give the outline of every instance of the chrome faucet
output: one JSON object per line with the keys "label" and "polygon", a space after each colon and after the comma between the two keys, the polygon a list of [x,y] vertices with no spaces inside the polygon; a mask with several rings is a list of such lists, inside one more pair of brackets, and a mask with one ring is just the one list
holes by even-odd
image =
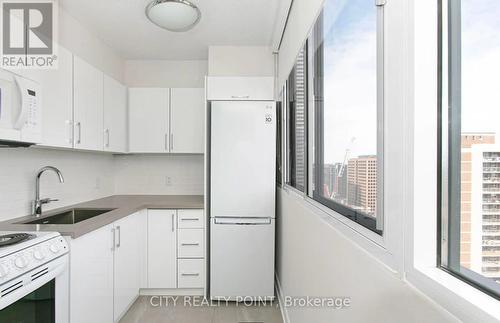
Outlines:
{"label": "chrome faucet", "polygon": [[51,198],[40,199],[40,178],[43,173],[48,170],[50,170],[54,172],[58,175],[60,183],[64,183],[64,179],[62,173],[56,168],[52,166],[45,166],[39,170],[36,176],[35,199],[32,203],[32,215],[39,216],[41,215],[42,211],[42,206],[43,204],[47,204],[54,201],[59,201],[56,199],[49,199]]}

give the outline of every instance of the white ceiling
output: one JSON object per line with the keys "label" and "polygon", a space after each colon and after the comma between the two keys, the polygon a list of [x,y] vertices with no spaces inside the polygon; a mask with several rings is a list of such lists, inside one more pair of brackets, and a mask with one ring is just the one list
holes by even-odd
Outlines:
{"label": "white ceiling", "polygon": [[280,0],[192,0],[200,9],[202,13],[201,21],[191,30],[183,33],[177,33],[164,30],[151,23],[145,16],[145,7],[151,0],[60,0],[62,7],[72,16],[79,21],[124,59],[159,59],[186,60],[207,59],[209,45],[234,45],[265,46],[270,45]]}

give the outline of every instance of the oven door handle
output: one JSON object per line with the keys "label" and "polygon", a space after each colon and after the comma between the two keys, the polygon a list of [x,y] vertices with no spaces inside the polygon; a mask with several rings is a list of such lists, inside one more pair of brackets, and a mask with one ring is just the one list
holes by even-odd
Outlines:
{"label": "oven door handle", "polygon": [[[19,277],[12,280],[14,283],[22,281],[22,285],[10,293],[0,298],[0,310],[1,310],[21,299],[30,293],[36,290],[60,275],[68,268],[68,255],[64,255],[48,263],[38,267]],[[33,280],[32,279],[33,273],[44,269],[47,268],[47,273]]]}

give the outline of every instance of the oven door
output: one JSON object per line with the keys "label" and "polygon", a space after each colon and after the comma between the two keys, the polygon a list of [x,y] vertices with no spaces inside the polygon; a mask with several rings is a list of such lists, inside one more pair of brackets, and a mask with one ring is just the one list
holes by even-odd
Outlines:
{"label": "oven door", "polygon": [[14,279],[0,286],[0,322],[19,323],[67,323],[69,319],[69,308],[68,297],[69,293],[68,284],[68,256],[65,255],[46,264],[36,268],[20,277]]}

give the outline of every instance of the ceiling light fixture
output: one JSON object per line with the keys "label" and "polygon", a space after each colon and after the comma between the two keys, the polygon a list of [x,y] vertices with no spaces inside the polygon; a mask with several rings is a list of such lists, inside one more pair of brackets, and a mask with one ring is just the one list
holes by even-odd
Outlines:
{"label": "ceiling light fixture", "polygon": [[162,28],[176,32],[187,31],[196,25],[199,21],[201,17],[201,12],[197,6],[186,0],[153,0],[146,8],[146,15],[151,22]]}

